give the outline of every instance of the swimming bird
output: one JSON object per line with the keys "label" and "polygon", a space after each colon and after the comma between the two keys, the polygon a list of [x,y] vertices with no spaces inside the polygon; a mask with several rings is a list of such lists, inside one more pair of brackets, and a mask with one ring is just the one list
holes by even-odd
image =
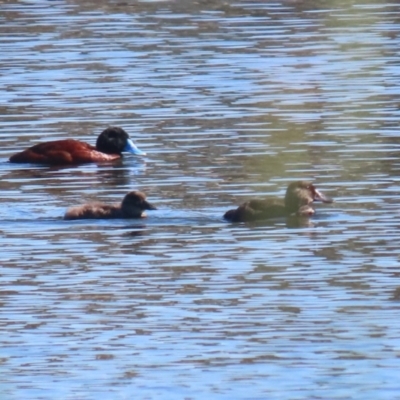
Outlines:
{"label": "swimming bird", "polygon": [[9,161],[13,163],[35,163],[53,165],[58,165],[79,164],[97,162],[112,161],[122,157],[122,152],[129,152],[138,155],[143,155],[147,154],[137,148],[125,130],[119,127],[109,127],[102,132],[97,139],[95,147],[85,142],[72,139],[68,139],[44,142],[35,145],[11,156]]}
{"label": "swimming bird", "polygon": [[96,202],[73,207],[68,209],[64,216],[64,220],[89,219],[95,219],[140,218],[146,217],[144,210],[156,210],[157,208],[148,202],[147,202],[145,194],[139,191],[130,191],[124,198],[120,204],[109,205],[107,204]]}
{"label": "swimming bird", "polygon": [[284,200],[276,199],[256,199],[250,200],[242,204],[236,209],[229,210],[224,214],[224,218],[229,221],[234,222],[256,221],[274,218],[285,217],[292,215],[305,216],[309,216],[314,214],[314,209],[310,206],[313,201],[319,200],[326,203],[331,203],[333,200],[327,197],[317,190],[311,182],[299,181],[292,183],[288,186]]}

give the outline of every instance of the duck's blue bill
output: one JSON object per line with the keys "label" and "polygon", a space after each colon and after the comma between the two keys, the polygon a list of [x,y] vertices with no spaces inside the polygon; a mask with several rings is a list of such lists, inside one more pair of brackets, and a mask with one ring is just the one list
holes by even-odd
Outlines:
{"label": "duck's blue bill", "polygon": [[135,154],[136,155],[146,155],[146,153],[142,151],[135,145],[131,139],[128,139],[127,142],[126,146],[124,147],[123,151]]}

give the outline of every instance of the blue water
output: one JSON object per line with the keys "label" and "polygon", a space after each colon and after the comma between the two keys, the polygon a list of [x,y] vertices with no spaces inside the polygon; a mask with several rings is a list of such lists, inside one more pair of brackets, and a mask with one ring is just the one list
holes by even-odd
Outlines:
{"label": "blue water", "polygon": [[[400,42],[399,7],[396,3],[343,1],[331,3],[312,1],[252,2],[81,2],[73,1],[5,2],[0,9],[0,97],[1,101],[0,198],[0,397],[6,399],[201,399],[382,399],[398,397],[399,335],[398,311],[400,199],[399,158]],[[60,167],[9,164],[8,159],[14,152],[44,140],[72,137],[95,143],[98,133],[111,124],[125,128],[147,157],[127,156],[113,164]],[[315,204],[316,215],[309,221],[294,227],[281,220],[255,225],[225,223],[223,213],[250,198],[269,196],[283,197],[289,181],[311,179],[319,189],[336,200],[334,204]],[[119,202],[129,190],[142,190],[157,208],[145,220],[62,221],[66,208],[89,201]]]}

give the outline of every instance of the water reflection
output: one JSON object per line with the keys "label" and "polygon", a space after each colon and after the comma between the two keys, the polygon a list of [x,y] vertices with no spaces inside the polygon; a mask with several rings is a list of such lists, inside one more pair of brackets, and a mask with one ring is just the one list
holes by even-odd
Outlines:
{"label": "water reflection", "polygon": [[[3,2],[0,29],[4,39],[0,56],[2,96],[2,147],[0,151],[1,200],[0,258],[2,354],[0,361],[2,392],[6,398],[195,398],[201,396],[223,398],[342,398],[345,392],[352,398],[389,398],[397,387],[397,312],[399,215],[398,142],[399,71],[397,67],[399,42],[399,5],[382,1],[367,2],[283,1],[279,2],[173,1],[115,2],[69,1]],[[68,137],[94,142],[96,133],[108,125],[122,126],[149,154],[143,161],[128,156],[113,164],[58,168],[10,165],[7,160],[13,152],[37,142]],[[337,201],[332,207],[319,209],[314,217],[299,224],[282,220],[260,225],[228,224],[221,219],[227,209],[251,197],[283,196],[288,182],[301,179],[316,181]],[[66,207],[92,200],[115,201],[131,190],[143,190],[160,209],[143,221],[62,221]]]}

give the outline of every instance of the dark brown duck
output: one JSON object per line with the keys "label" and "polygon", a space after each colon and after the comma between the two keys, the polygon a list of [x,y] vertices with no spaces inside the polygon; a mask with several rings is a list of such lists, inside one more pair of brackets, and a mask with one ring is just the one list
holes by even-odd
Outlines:
{"label": "dark brown duck", "polygon": [[133,191],[128,193],[120,204],[109,205],[102,203],[90,203],[68,209],[64,217],[65,220],[86,219],[106,219],[129,218],[139,218],[146,217],[145,210],[156,210],[156,207],[147,202],[145,194],[139,191]]}
{"label": "dark brown duck", "polygon": [[317,190],[311,182],[299,181],[292,183],[288,186],[284,200],[278,199],[256,199],[250,200],[242,204],[236,209],[229,210],[225,213],[224,218],[232,222],[256,221],[283,217],[287,217],[291,215],[306,216],[310,216],[314,214],[314,209],[309,205],[316,201],[321,201],[330,204],[333,200],[327,197]]}

